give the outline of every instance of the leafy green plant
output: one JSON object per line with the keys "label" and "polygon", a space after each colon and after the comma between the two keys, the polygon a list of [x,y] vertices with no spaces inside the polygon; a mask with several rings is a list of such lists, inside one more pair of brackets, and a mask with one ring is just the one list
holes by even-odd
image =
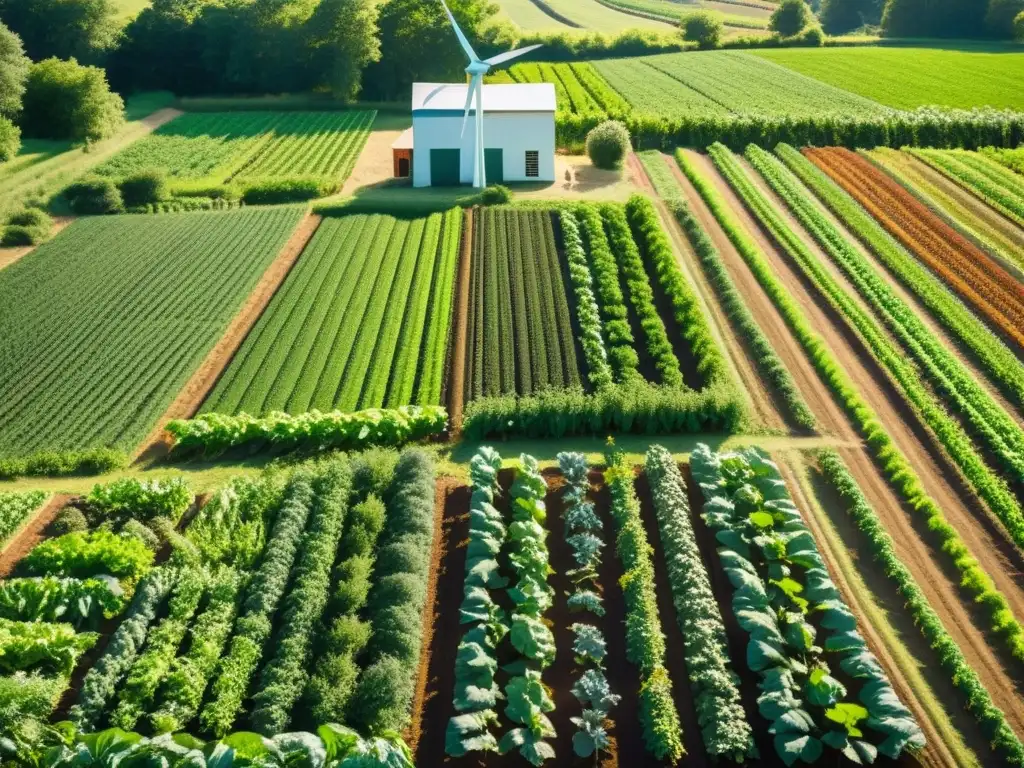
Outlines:
{"label": "leafy green plant", "polygon": [[69,676],[79,655],[94,645],[99,636],[94,633],[76,633],[71,625],[37,621],[29,622],[16,621],[0,618],[0,669],[6,673],[42,671]]}
{"label": "leafy green plant", "polygon": [[101,618],[110,618],[120,613],[124,605],[123,591],[118,583],[111,578],[93,578],[82,580],[72,578],[45,577],[41,578],[17,578],[0,581],[0,618],[17,621],[67,622],[77,629],[95,628]]}
{"label": "leafy green plant", "polygon": [[98,530],[90,533],[72,533],[42,542],[25,557],[19,566],[21,572],[31,575],[88,578],[103,574],[109,574],[117,577],[128,586],[134,585],[152,565],[155,555],[138,539],[120,536],[105,530]]}
{"label": "leafy green plant", "polygon": [[694,692],[703,739],[709,754],[724,757],[740,762],[756,753],[751,726],[748,722],[741,702],[737,676],[731,667],[724,625],[690,521],[690,511],[684,480],[671,454],[661,446],[651,446],[645,456],[645,471],[649,480],[677,618],[684,642],[686,665],[691,687]]}
{"label": "leafy green plant", "polygon": [[283,476],[269,472],[257,479],[235,478],[218,490],[204,506],[189,525],[185,535],[197,548],[206,562],[223,564],[244,571],[255,567],[264,549],[268,529],[279,506],[284,488]]}
{"label": "leafy green plant", "polygon": [[524,675],[511,678],[505,689],[507,704],[505,712],[508,718],[519,726],[505,733],[499,744],[499,752],[504,754],[516,748],[531,765],[540,766],[547,760],[555,757],[554,749],[546,740],[554,737],[556,733],[546,713],[554,710],[554,704],[541,682],[540,673],[535,670],[526,670]]}
{"label": "leafy green plant", "polygon": [[192,503],[194,496],[184,478],[178,477],[167,480],[142,481],[136,478],[124,478],[102,485],[95,485],[86,499],[86,504],[102,518],[132,517],[138,519],[149,520],[155,517],[166,517],[176,523]]}
{"label": "leafy green plant", "polygon": [[47,493],[40,491],[30,491],[26,492],[6,492],[0,493],[0,545],[4,544],[11,535],[18,529],[31,513],[40,507],[47,497]]}

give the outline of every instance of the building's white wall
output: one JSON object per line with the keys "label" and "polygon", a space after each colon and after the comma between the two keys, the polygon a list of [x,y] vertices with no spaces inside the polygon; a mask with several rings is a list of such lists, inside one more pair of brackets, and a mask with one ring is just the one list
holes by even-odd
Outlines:
{"label": "building's white wall", "polygon": [[[555,126],[553,113],[484,113],[484,148],[503,148],[504,178],[505,182],[528,181],[554,182]],[[430,186],[430,148],[461,148],[461,181],[466,184],[472,184],[474,149],[475,145],[474,116],[470,115],[464,135],[460,138],[463,120],[462,116],[417,116],[414,112],[413,184],[418,187]],[[539,152],[539,177],[527,179],[525,175],[525,153],[528,149]]]}

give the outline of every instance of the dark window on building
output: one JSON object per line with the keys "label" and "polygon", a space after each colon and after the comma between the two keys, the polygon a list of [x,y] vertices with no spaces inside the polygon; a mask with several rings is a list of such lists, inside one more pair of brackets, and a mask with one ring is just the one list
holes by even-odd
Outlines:
{"label": "dark window on building", "polygon": [[525,156],[525,176],[528,178],[539,178],[539,151],[526,151]]}

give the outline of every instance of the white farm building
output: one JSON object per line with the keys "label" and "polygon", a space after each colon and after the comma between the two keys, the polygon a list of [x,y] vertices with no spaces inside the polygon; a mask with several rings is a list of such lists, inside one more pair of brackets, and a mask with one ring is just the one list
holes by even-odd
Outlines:
{"label": "white farm building", "polygon": [[[555,128],[556,95],[551,83],[536,84],[494,84],[482,86],[486,184],[538,181],[554,182]],[[465,132],[463,126],[468,84],[414,83],[412,98],[412,127],[393,144],[395,176],[411,176],[415,187],[472,184],[475,147],[475,104],[470,110]]]}

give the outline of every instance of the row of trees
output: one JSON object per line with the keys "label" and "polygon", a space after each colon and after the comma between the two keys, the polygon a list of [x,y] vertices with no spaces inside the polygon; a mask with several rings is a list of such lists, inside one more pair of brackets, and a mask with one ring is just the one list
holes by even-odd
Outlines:
{"label": "row of trees", "polygon": [[871,26],[880,25],[884,35],[892,37],[954,38],[961,39],[1011,39],[1015,37],[1014,20],[1024,13],[1024,0],[821,0],[820,19],[824,30],[830,34],[841,34],[866,25]]}

